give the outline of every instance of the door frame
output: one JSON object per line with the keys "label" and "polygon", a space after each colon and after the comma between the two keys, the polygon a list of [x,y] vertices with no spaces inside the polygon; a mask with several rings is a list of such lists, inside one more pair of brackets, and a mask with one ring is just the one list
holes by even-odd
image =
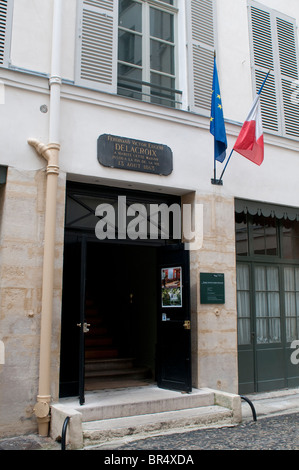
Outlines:
{"label": "door frame", "polygon": [[[80,343],[79,354],[79,363],[78,386],[80,404],[84,404],[85,400],[84,374],[84,368],[85,360],[84,353],[85,347],[84,334],[85,312],[86,255],[87,243],[90,241],[98,243],[141,245],[140,244],[157,247],[167,246],[167,240],[120,240],[116,239],[102,240],[98,240],[95,235],[94,226],[92,230],[80,225],[81,221],[85,218],[94,216],[94,210],[82,199],[82,203],[78,200],[78,195],[97,198],[117,198],[118,195],[123,194],[127,195],[130,201],[144,203],[155,203],[161,204],[166,202],[170,205],[175,202],[181,204],[181,198],[177,196],[161,194],[111,188],[80,183],[67,182],[66,201],[71,198],[73,204],[81,204],[82,210],[86,211],[86,215],[75,217],[75,223],[70,223],[68,216],[68,206],[66,202],[65,241],[69,233],[73,235],[81,245],[81,250],[80,261],[81,265],[80,280],[80,319],[78,324],[80,329],[79,338]],[[172,240],[169,245],[175,246],[182,245],[180,240]],[[191,331],[190,333],[190,372],[191,370]],[[190,267],[188,264],[188,279],[190,275]],[[191,374],[188,389],[189,390],[191,386]],[[190,298],[189,301],[189,317],[190,319]]]}

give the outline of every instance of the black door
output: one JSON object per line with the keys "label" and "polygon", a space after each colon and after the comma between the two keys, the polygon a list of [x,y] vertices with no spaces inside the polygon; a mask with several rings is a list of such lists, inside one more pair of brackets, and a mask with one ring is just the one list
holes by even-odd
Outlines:
{"label": "black door", "polygon": [[192,388],[191,377],[191,336],[190,313],[190,282],[189,259],[189,251],[185,250],[183,244],[171,245],[159,248],[158,261],[158,319],[157,324],[158,328],[157,355],[157,385],[161,388],[180,391],[191,392]]}
{"label": "black door", "polygon": [[84,393],[84,373],[85,363],[84,359],[85,341],[84,336],[88,329],[85,317],[86,250],[87,243],[85,237],[70,234],[66,234],[64,248],[64,267],[63,288],[62,311],[61,349],[60,372],[60,397],[79,395],[79,400],[80,404],[84,404],[85,400]]}
{"label": "black door", "polygon": [[81,332],[77,325],[80,321],[81,283],[81,259],[82,243],[81,238],[76,235],[66,233],[64,247],[64,264],[63,285],[62,308],[61,337],[60,381],[60,397],[73,396],[78,395],[79,391],[79,358],[80,340]]}

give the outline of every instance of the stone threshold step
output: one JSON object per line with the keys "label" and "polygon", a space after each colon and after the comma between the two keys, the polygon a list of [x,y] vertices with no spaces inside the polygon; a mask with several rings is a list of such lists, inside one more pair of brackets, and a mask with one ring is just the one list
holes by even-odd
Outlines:
{"label": "stone threshold step", "polygon": [[232,426],[242,421],[241,397],[237,395],[207,388],[195,389],[189,394],[161,389],[154,385],[110,390],[100,390],[86,393],[86,401],[84,405],[80,406],[76,397],[63,398],[51,405],[51,437],[55,440],[61,436],[61,430],[66,418],[70,418],[67,436],[68,442],[73,449],[83,447],[83,433],[86,445],[96,445],[98,438],[100,443],[130,435],[155,432],[175,432],[176,428],[182,430],[187,426],[191,428],[217,426]]}
{"label": "stone threshold step", "polygon": [[216,405],[195,408],[134,416],[87,422],[82,423],[84,446],[104,443],[110,440],[134,435],[165,431],[189,427],[193,426],[200,427],[215,425],[233,425],[233,411],[226,408]]}
{"label": "stone threshold step", "polygon": [[146,386],[144,392],[139,395],[132,393],[123,391],[123,397],[120,389],[119,394],[112,394],[102,395],[102,399],[97,402],[89,403],[86,401],[85,405],[75,408],[82,413],[82,421],[93,421],[132,416],[173,411],[214,405],[214,395],[208,392],[200,391],[190,394],[184,394],[177,392],[168,393],[168,391],[164,390],[157,391],[157,396],[150,394],[147,397]]}

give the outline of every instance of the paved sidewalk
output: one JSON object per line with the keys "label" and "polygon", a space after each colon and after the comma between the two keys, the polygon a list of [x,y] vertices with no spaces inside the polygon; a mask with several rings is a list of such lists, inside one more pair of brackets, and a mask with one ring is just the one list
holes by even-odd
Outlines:
{"label": "paved sidewalk", "polygon": [[[187,430],[175,431],[148,437],[138,438],[134,437],[104,444],[100,446],[91,447],[90,450],[203,450],[257,449],[264,450],[299,450],[299,388],[268,393],[248,395],[255,408],[257,416],[257,422],[253,421],[251,408],[248,403],[242,400],[243,423],[237,426],[207,428],[195,430]],[[0,450],[61,450],[61,444],[48,438],[43,438],[36,435],[9,438],[0,440]]]}
{"label": "paved sidewalk", "polygon": [[[293,412],[299,412],[299,388],[295,388],[297,389],[282,390],[271,392],[259,393],[246,395],[246,398],[250,399],[254,406],[257,416],[257,417],[261,418],[267,416],[273,416],[277,414],[281,415],[282,414]],[[250,406],[242,399],[242,410],[243,422],[247,421],[252,419],[252,414]]]}
{"label": "paved sidewalk", "polygon": [[122,451],[176,451],[227,450],[299,450],[299,413],[291,413],[287,414],[259,419],[255,422],[247,422],[238,426],[202,429],[195,430],[191,431],[146,438],[140,440],[99,447],[89,450]]}
{"label": "paved sidewalk", "polygon": [[36,434],[27,435],[0,439],[0,450],[14,450],[12,451],[21,450],[61,450],[61,443],[55,442],[50,438],[41,437]]}

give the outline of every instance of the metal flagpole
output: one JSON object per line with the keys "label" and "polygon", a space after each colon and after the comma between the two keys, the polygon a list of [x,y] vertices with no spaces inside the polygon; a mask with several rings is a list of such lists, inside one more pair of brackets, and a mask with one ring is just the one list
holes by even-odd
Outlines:
{"label": "metal flagpole", "polygon": [[[221,185],[222,183],[222,178],[225,171],[232,155],[234,151],[234,148],[233,148],[228,158],[224,168],[222,172],[219,181]],[[257,94],[260,95],[262,91],[268,77],[271,71],[271,69],[269,69],[269,70],[260,88],[260,89]]]}
{"label": "metal flagpole", "polygon": [[260,95],[264,86],[269,75],[271,71],[271,70],[270,68],[262,84],[258,93],[258,95]]}
{"label": "metal flagpole", "polygon": [[222,178],[227,166],[229,162],[233,152],[234,152],[234,150],[233,148],[228,158],[224,168],[221,174],[219,181],[222,182]]}

